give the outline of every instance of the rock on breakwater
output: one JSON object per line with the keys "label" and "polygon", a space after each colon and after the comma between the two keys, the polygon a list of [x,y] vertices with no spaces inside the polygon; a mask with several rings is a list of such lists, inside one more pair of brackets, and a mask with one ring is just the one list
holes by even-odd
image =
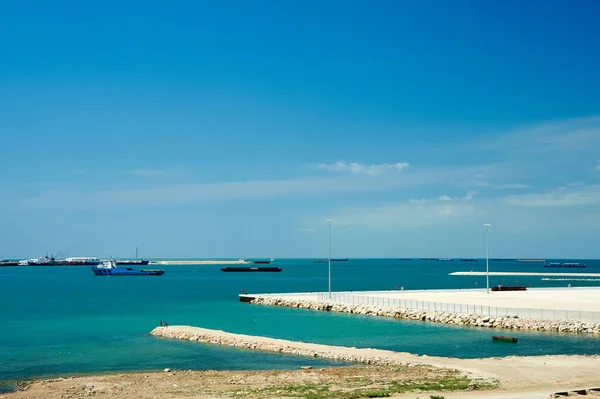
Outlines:
{"label": "rock on breakwater", "polygon": [[538,320],[522,318],[515,316],[501,316],[495,317],[478,315],[455,313],[444,311],[419,310],[403,308],[380,307],[368,305],[353,305],[322,301],[290,299],[257,296],[249,302],[254,304],[289,307],[313,310],[338,312],[413,320],[436,322],[464,326],[525,330],[577,333],[600,335],[600,323],[560,320]]}

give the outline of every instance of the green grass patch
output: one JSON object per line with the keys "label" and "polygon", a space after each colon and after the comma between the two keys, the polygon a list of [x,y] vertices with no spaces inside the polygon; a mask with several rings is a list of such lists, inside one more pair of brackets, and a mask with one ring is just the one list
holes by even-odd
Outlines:
{"label": "green grass patch", "polygon": [[[478,381],[474,381],[464,377],[449,377],[436,380],[396,381],[385,383],[381,381],[373,381],[366,378],[355,378],[350,381],[343,381],[337,382],[334,387],[331,383],[309,383],[291,384],[260,389],[246,389],[228,393],[235,398],[257,398],[282,397],[312,399],[350,399],[373,398],[385,398],[399,393],[466,390],[471,389],[495,389],[495,384]],[[430,399],[443,399],[443,396],[431,395]],[[365,385],[384,385],[380,387],[365,387]]]}

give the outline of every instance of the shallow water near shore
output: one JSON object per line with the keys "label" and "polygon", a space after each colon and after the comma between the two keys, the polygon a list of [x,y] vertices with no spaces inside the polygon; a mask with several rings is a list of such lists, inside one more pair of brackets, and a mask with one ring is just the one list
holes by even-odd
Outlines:
{"label": "shallow water near shore", "polygon": [[[188,369],[234,370],[239,369],[281,369],[298,368],[302,365],[324,366],[344,363],[155,338],[148,334],[163,319],[174,325],[190,325],[239,333],[326,344],[386,349],[423,355],[468,358],[515,355],[600,354],[600,337],[581,335],[465,328],[440,324],[285,308],[251,305],[239,302],[238,296],[243,290],[248,293],[325,291],[327,287],[327,264],[304,260],[285,259],[272,264],[284,268],[281,273],[223,273],[218,265],[161,266],[166,275],[132,277],[94,276],[89,267],[0,267],[0,302],[2,306],[0,331],[0,390],[11,390],[11,380],[82,373],[102,373],[137,370]],[[332,290],[385,290],[400,287],[408,289],[463,288],[485,287],[485,277],[449,276],[452,271],[485,271],[485,261],[471,262],[402,261],[395,259],[352,259],[347,262],[332,262]],[[499,277],[490,277],[490,285],[531,285],[535,287],[600,286],[600,281],[560,280],[544,280],[540,277]],[[550,271],[539,263],[503,261],[489,262],[494,271]],[[520,341],[516,344],[492,342],[491,335],[504,334],[518,335]],[[576,272],[600,272],[600,261],[586,260],[587,267]]]}

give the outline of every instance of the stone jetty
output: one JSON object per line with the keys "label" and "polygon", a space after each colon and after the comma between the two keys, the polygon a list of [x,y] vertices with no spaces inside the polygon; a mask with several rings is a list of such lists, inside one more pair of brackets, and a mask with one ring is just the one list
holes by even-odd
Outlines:
{"label": "stone jetty", "polygon": [[478,315],[460,314],[445,311],[423,310],[372,306],[368,305],[354,305],[323,301],[292,299],[277,297],[265,297],[257,296],[248,301],[253,304],[277,306],[325,311],[330,311],[373,316],[388,317],[419,321],[435,322],[463,326],[508,329],[590,334],[600,335],[600,323],[566,320],[537,320],[522,318],[515,316],[502,316],[494,317]]}
{"label": "stone jetty", "polygon": [[420,364],[418,355],[376,349],[335,346],[285,340],[265,337],[231,333],[222,331],[189,326],[170,326],[168,327],[157,327],[151,331],[151,335],[159,337],[200,342],[235,347],[316,358],[330,359],[332,360],[375,365],[415,365]]}

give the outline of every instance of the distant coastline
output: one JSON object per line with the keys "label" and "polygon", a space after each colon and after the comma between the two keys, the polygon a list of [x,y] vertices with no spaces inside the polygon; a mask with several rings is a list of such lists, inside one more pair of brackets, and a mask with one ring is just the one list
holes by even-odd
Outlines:
{"label": "distant coastline", "polygon": [[[272,258],[259,258],[267,260],[262,260],[226,258],[222,259],[208,258],[194,258],[190,259],[174,258],[158,258],[142,260],[137,258],[118,258],[113,258],[122,264],[136,264],[136,262],[148,262],[155,265],[243,265],[257,263],[270,263],[276,260]],[[13,266],[86,266],[99,264],[102,258],[86,258],[86,261],[82,261],[83,258],[68,258],[64,260],[46,256],[46,257],[27,259],[17,259],[13,258],[0,260],[0,267]],[[331,258],[331,262],[342,262],[350,260],[357,261],[370,259],[406,261],[454,261],[478,263],[487,259],[475,258]],[[494,262],[535,263],[544,263],[548,259],[538,258],[491,258],[488,260]],[[326,263],[330,260],[321,258],[279,258],[279,260],[311,260],[315,263]],[[575,258],[556,258],[555,261],[588,261],[595,259]]]}
{"label": "distant coastline", "polygon": [[238,260],[171,260],[151,261],[150,264],[171,265],[214,265],[235,264],[248,264],[252,263],[243,259]]}

